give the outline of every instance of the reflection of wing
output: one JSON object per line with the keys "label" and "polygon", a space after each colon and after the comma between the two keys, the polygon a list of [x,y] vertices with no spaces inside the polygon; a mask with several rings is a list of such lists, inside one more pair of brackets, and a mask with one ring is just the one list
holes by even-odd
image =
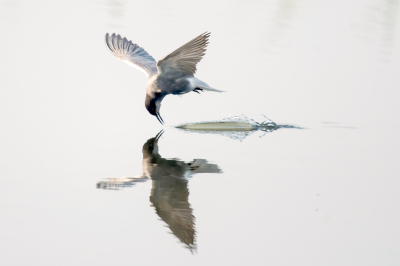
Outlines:
{"label": "reflection of wing", "polygon": [[158,180],[153,180],[153,184],[151,192],[150,201],[155,208],[157,215],[167,224],[174,235],[191,250],[196,249],[195,237],[196,233],[195,228],[195,218],[192,213],[193,211],[188,200],[189,193],[188,186],[188,181],[185,179],[166,178]]}
{"label": "reflection of wing", "polygon": [[98,188],[114,190],[117,190],[121,188],[134,186],[137,182],[143,182],[147,180],[147,178],[145,177],[133,177],[135,178],[127,177],[123,177],[121,178],[108,178],[108,181],[101,181],[96,184],[97,189]]}
{"label": "reflection of wing", "polygon": [[150,201],[155,208],[157,214],[169,227],[174,235],[191,250],[196,249],[195,237],[196,233],[195,228],[195,219],[192,208],[190,206],[189,199],[188,180],[184,177],[189,177],[195,173],[220,173],[221,171],[216,164],[208,164],[205,159],[196,159],[190,163],[186,163],[178,160],[170,159],[164,159],[158,153],[153,155],[149,161],[153,163],[147,165],[143,165],[143,170],[150,176],[153,181]]}

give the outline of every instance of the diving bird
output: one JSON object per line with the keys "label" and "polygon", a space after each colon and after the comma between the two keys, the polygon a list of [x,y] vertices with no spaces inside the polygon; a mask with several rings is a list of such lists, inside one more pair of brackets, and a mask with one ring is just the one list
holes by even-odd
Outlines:
{"label": "diving bird", "polygon": [[157,118],[162,125],[164,122],[160,114],[161,103],[164,97],[169,94],[178,95],[184,94],[193,91],[197,93],[204,90],[208,91],[223,92],[212,88],[204,82],[194,77],[197,63],[201,60],[205,53],[210,33],[205,32],[174,51],[158,61],[158,62],[141,47],[114,33],[111,35],[105,34],[105,43],[110,52],[117,58],[143,71],[148,77],[146,88],[145,106],[149,113],[157,117]]}

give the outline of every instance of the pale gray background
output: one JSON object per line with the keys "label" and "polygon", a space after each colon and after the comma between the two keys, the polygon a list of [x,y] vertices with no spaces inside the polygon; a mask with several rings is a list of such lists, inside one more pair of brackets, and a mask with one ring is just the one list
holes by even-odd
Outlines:
{"label": "pale gray background", "polygon": [[[0,124],[0,265],[400,265],[400,260],[399,101],[400,39],[399,0],[354,0],[182,1],[123,1],[46,1],[0,0]],[[254,133],[241,142],[219,135],[190,134],[167,127],[159,143],[162,157],[186,160],[201,158],[218,164],[224,173],[196,175],[189,181],[190,201],[196,220],[198,252],[194,256],[171,234],[149,204],[151,181],[118,191],[95,189],[96,182],[107,179],[141,174],[142,145],[162,128],[144,107],[146,77],[140,72],[115,59],[105,48],[103,40],[105,32],[116,32],[137,43],[158,59],[205,31],[212,31],[208,53],[198,66],[197,76],[211,86],[229,92],[224,94],[207,93],[165,97],[161,113],[167,125],[222,118],[243,114],[253,118],[263,114],[278,123],[296,125],[305,129],[282,129],[262,136],[261,132]]]}

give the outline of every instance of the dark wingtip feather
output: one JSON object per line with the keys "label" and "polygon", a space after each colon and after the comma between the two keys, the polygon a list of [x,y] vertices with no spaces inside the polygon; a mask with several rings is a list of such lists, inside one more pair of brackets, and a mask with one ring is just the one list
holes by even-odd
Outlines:
{"label": "dark wingtip feather", "polygon": [[109,33],[106,33],[105,38],[105,42],[106,46],[111,53],[113,53],[112,45],[111,47],[110,44],[110,37]]}

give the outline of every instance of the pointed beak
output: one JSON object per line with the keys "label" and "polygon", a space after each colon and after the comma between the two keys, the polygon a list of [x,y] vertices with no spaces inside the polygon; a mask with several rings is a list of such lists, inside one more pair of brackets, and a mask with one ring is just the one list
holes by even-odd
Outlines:
{"label": "pointed beak", "polygon": [[155,140],[155,142],[158,142],[159,138],[160,139],[164,132],[164,130],[162,130],[156,135]]}
{"label": "pointed beak", "polygon": [[159,122],[160,122],[163,126],[164,122],[162,118],[158,112],[157,110],[156,112],[156,116]]}

